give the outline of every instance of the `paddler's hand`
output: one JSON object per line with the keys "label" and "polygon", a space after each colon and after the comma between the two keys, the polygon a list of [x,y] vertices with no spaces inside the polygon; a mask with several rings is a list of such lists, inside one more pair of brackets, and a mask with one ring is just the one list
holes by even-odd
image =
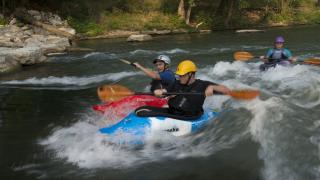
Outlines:
{"label": "paddler's hand", "polygon": [[166,89],[157,89],[154,91],[154,95],[158,97],[163,97],[165,93],[167,93]]}
{"label": "paddler's hand", "polygon": [[297,59],[297,57],[292,57],[289,59],[291,62],[292,63],[297,62],[298,57]]}
{"label": "paddler's hand", "polygon": [[267,62],[268,60],[266,56],[261,56],[259,57],[262,61]]}
{"label": "paddler's hand", "polygon": [[232,91],[230,89],[225,86],[221,85],[211,85],[207,87],[205,91],[205,95],[208,96],[206,97],[214,95],[214,92],[221,92],[223,94],[228,94]]}

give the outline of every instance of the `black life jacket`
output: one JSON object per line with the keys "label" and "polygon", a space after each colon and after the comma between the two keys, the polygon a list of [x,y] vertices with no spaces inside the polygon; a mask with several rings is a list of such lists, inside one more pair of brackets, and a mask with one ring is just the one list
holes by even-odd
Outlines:
{"label": "black life jacket", "polygon": [[174,97],[169,99],[168,103],[171,113],[179,115],[189,116],[193,116],[198,115],[203,113],[203,108],[202,108],[205,98],[204,92],[209,83],[200,80],[196,80],[195,82],[188,86],[183,85],[179,85],[179,90],[178,88],[177,92],[186,92],[203,93],[203,95],[177,95]]}

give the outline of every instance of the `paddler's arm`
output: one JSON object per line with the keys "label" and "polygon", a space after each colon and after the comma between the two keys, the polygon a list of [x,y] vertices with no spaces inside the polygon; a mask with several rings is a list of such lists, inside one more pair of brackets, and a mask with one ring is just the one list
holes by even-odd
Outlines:
{"label": "paddler's arm", "polygon": [[284,49],[284,55],[289,58],[286,60],[288,60],[292,63],[296,62],[297,61],[297,57],[292,56],[292,54],[290,50],[286,49]]}
{"label": "paddler's arm", "polygon": [[210,85],[206,88],[205,93],[205,94],[208,98],[208,96],[211,96],[215,94],[228,94],[232,91],[230,89],[223,85]]}
{"label": "paddler's arm", "polygon": [[142,71],[148,76],[153,79],[158,80],[160,80],[161,79],[159,73],[156,72],[146,68],[139,64],[140,63],[134,62],[136,63],[133,63],[136,67]]}

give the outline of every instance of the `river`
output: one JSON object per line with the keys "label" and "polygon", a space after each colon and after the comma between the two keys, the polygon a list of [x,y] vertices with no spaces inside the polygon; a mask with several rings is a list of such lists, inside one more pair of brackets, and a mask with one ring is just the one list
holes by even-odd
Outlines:
{"label": "river", "polygon": [[[320,26],[303,26],[292,28],[279,28],[269,29],[264,33],[237,34],[231,31],[219,31],[208,34],[188,34],[155,37],[153,41],[140,43],[129,43],[122,39],[92,40],[77,42],[79,46],[96,49],[93,53],[73,53],[51,57],[50,62],[26,67],[21,72],[0,76],[0,179],[161,179],[184,179],[255,180],[259,179],[268,180],[309,180],[320,179],[320,67],[298,63],[292,67],[277,67],[261,73],[258,68],[261,63],[258,59],[245,62],[234,61],[232,56],[235,51],[247,51],[257,55],[263,55],[272,46],[275,36],[282,35],[286,40],[285,45],[301,60],[311,57],[320,56]],[[99,85],[117,82],[135,91],[146,91],[150,80],[140,72],[118,60],[120,58],[136,61],[148,67],[152,67],[152,59],[160,54],[170,55],[173,70],[181,60],[192,59],[198,66],[197,78],[208,80],[225,85],[232,89],[247,88],[260,89],[261,97],[251,101],[238,101],[226,96],[215,96],[206,99],[205,107],[223,111],[214,123],[210,123],[203,131],[189,136],[176,138],[157,136],[152,137],[152,142],[139,149],[122,148],[121,146],[112,146],[105,143],[107,137],[97,131],[103,126],[106,120],[102,115],[93,111],[91,107],[100,103],[95,90]],[[151,143],[161,141],[161,146]]]}

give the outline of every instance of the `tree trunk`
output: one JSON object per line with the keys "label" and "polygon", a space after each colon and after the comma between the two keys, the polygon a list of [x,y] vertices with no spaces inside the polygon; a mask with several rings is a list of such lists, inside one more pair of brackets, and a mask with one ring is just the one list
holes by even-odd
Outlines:
{"label": "tree trunk", "polygon": [[2,15],[5,16],[5,0],[2,0]]}
{"label": "tree trunk", "polygon": [[189,5],[187,12],[185,21],[187,25],[190,25],[190,19],[192,7],[193,6]]}
{"label": "tree trunk", "polygon": [[233,12],[235,0],[225,0],[228,1],[228,6],[227,15],[224,22],[225,27],[229,28],[227,27],[229,27],[229,23],[233,14]]}
{"label": "tree trunk", "polygon": [[279,0],[279,5],[280,13],[283,13],[287,11],[288,7],[288,0]]}
{"label": "tree trunk", "polygon": [[226,5],[226,1],[228,0],[220,0],[220,2],[215,14],[217,15],[215,16],[223,16],[224,10]]}
{"label": "tree trunk", "polygon": [[178,14],[181,19],[185,20],[185,19],[186,14],[185,13],[184,0],[180,0],[180,2],[178,8]]}
{"label": "tree trunk", "polygon": [[318,0],[317,6],[320,6],[320,0]]}

